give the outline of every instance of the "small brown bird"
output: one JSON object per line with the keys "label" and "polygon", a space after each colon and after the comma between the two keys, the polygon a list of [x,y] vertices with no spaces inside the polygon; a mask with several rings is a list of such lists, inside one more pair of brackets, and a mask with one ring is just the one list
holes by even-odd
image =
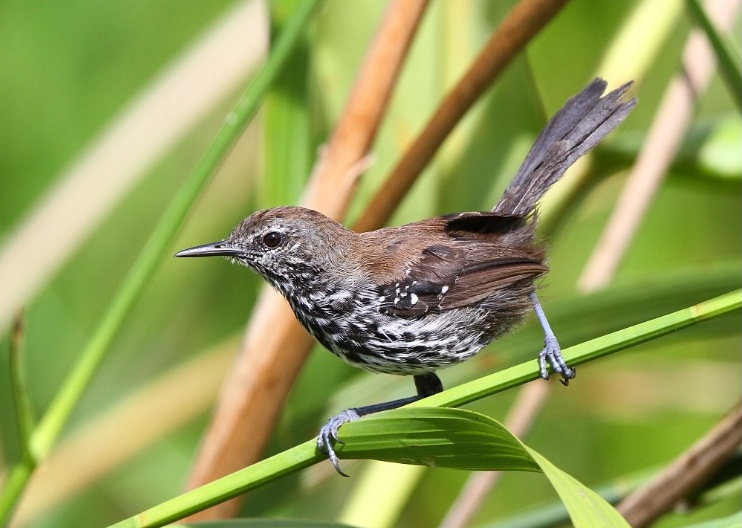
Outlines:
{"label": "small brown bird", "polygon": [[414,376],[417,396],[343,411],[329,420],[318,435],[318,448],[327,453],[336,470],[343,475],[334,448],[340,426],[368,414],[394,408],[442,391],[436,370],[468,359],[497,337],[518,323],[530,309],[534,309],[545,335],[545,346],[538,356],[541,377],[549,379],[547,364],[559,374],[565,386],[576,372],[566,365],[535,292],[534,282],[547,271],[544,248],[535,240],[536,203],[576,160],[592,148],[627,116],[637,101],[622,99],[631,82],[601,97],[607,83],[597,78],[562,108],[545,127],[493,212],[464,212],[358,234],[319,213],[302,207],[280,207],[256,212],[241,222],[226,240],[190,248],[175,254],[179,257],[224,256],[257,272],[286,298],[299,321],[323,346],[350,364],[373,372]]}

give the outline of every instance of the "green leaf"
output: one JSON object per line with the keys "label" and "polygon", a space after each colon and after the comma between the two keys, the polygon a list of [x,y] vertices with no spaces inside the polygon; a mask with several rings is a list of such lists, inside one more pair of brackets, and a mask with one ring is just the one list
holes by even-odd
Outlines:
{"label": "green leaf", "polygon": [[738,107],[742,111],[742,70],[739,65],[740,61],[739,54],[734,50],[730,41],[718,32],[698,0],[687,0],[686,4],[690,15],[693,20],[705,34],[712,48],[719,65],[721,75]]}
{"label": "green leaf", "polygon": [[498,422],[481,414],[461,409],[419,407],[377,414],[343,426],[343,431],[353,438],[352,442],[336,445],[336,452],[343,458],[374,459],[400,463],[471,470],[539,471],[539,466],[525,450],[520,441]]}
{"label": "green leaf", "polygon": [[392,462],[471,470],[542,471],[559,495],[568,511],[575,527],[597,527],[628,526],[624,519],[600,496],[554,465],[537,452],[523,444],[500,423],[484,415],[463,409],[418,407],[401,409],[378,414],[344,426],[343,432],[352,438],[352,442],[337,445],[336,449],[341,458],[370,458]]}
{"label": "green leaf", "polygon": [[245,518],[241,519],[235,519],[198,522],[174,525],[180,528],[353,528],[352,526],[340,523],[325,521],[318,521],[298,519],[266,519]]}
{"label": "green leaf", "polygon": [[596,493],[582,484],[571,476],[559,469],[533,449],[524,446],[533,457],[559,495],[565,506],[575,527],[610,527],[615,526],[628,527],[628,524],[612,506]]}
{"label": "green leaf", "polygon": [[742,512],[739,512],[727,517],[706,521],[686,526],[686,528],[739,528],[742,524]]}
{"label": "green leaf", "polygon": [[[304,32],[288,57],[286,64],[279,74],[267,95],[263,104],[263,124],[264,128],[263,151],[264,173],[260,190],[262,194],[261,207],[269,207],[293,203],[299,200],[305,184],[306,177],[311,168],[310,122],[307,80],[311,65],[311,58],[306,34]],[[273,34],[281,35],[286,25],[296,11],[298,4],[297,0],[274,0],[271,4],[271,29]]]}
{"label": "green leaf", "polygon": [[[534,470],[509,440],[515,438],[492,419],[481,417],[476,425],[454,420],[451,413],[470,413],[448,409],[431,409],[429,405],[448,406],[462,405],[539,377],[535,361],[522,364],[442,392],[386,415],[378,415],[344,426],[342,435],[349,443],[336,449],[345,458],[369,456],[376,450],[375,458],[385,460],[378,451],[388,450],[387,455],[398,449],[395,460],[408,463],[415,459],[429,465],[433,462],[440,466],[465,468],[500,469],[496,464],[520,465],[521,470]],[[317,450],[315,441],[311,440],[153,507],[116,524],[116,528],[138,528],[160,526],[229,499],[316,463],[325,457]],[[564,350],[565,357],[575,365],[713,318],[742,308],[742,291],[738,290],[704,302]],[[585,517],[596,518],[600,515],[608,515],[598,501],[597,496],[554,468],[544,467],[542,459],[521,445],[528,455],[547,475],[562,497],[569,497],[572,510],[582,504],[577,497],[581,496],[595,511]],[[486,442],[503,448],[504,453],[487,453],[483,463],[443,443],[455,435],[457,441]],[[427,415],[427,422],[411,424],[405,414],[413,409],[425,409],[424,414],[413,415],[417,419]],[[366,423],[394,417],[384,428],[369,429]],[[457,454],[462,457],[459,461],[448,460],[449,456]],[[424,431],[437,436],[430,439],[420,435]],[[456,426],[443,433],[444,426]],[[392,437],[404,435],[404,440]],[[480,435],[492,437],[485,440]]]}

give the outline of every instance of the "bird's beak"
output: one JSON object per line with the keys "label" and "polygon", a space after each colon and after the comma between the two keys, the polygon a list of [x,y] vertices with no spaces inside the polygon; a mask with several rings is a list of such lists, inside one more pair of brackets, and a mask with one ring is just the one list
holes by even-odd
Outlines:
{"label": "bird's beak", "polygon": [[185,249],[175,254],[174,257],[207,257],[214,256],[237,257],[241,256],[245,253],[241,250],[230,246],[227,240],[222,240],[222,241],[205,244]]}

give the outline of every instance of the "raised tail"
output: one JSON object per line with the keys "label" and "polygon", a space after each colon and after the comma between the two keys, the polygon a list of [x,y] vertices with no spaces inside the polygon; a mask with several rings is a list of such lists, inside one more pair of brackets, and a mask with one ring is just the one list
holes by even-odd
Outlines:
{"label": "raised tail", "polygon": [[594,147],[614,128],[622,122],[638,101],[634,98],[623,101],[622,97],[633,82],[629,82],[601,97],[608,83],[600,78],[596,78],[578,94],[567,101],[563,107],[554,115],[539,135],[529,153],[493,211],[500,214],[517,215],[525,215],[531,212],[537,203],[549,188],[561,178],[564,173],[575,161]]}

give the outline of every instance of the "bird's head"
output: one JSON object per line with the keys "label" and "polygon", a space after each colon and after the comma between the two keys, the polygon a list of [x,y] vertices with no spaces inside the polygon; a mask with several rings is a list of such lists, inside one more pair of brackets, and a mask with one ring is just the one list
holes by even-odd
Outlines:
{"label": "bird's head", "polygon": [[312,282],[329,270],[338,269],[338,264],[347,259],[344,249],[353,244],[343,243],[355,235],[341,225],[318,212],[306,208],[285,206],[255,212],[237,225],[227,239],[190,248],[177,252],[176,257],[192,257],[223,256],[255,271],[286,295],[288,289],[293,289]]}

